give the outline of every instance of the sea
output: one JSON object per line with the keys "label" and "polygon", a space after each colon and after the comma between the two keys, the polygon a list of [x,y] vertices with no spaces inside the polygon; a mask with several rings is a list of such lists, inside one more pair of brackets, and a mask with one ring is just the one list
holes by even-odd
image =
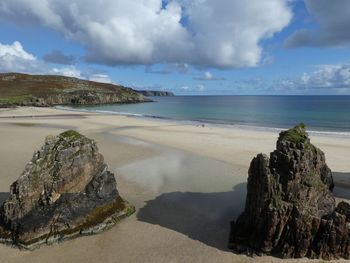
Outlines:
{"label": "sea", "polygon": [[203,125],[207,124],[212,125],[229,125],[242,127],[247,126],[260,129],[284,129],[292,127],[297,124],[302,122],[306,124],[309,131],[316,133],[334,134],[344,136],[350,136],[350,96],[176,96],[172,97],[150,97],[154,102],[134,104],[90,106],[84,106],[74,107],[79,110],[117,114],[151,118],[166,119],[177,121],[194,122]]}

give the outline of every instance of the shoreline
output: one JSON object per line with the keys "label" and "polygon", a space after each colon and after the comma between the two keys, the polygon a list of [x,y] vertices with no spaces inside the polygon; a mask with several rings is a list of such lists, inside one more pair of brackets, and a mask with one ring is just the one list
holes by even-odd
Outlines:
{"label": "shoreline", "polygon": [[[74,108],[67,106],[56,106],[52,108],[70,112],[75,112],[97,114],[103,114],[110,115],[123,116],[135,118],[139,118],[151,120],[157,120],[161,121],[172,122],[176,124],[189,125],[204,125],[216,127],[231,128],[236,129],[257,131],[278,132],[289,129],[288,127],[276,127],[253,124],[244,124],[226,121],[222,120],[217,120],[213,121],[202,119],[204,120],[198,119],[199,120],[193,119],[178,119],[167,117],[158,116],[152,115],[131,113],[123,112],[119,112],[100,110],[90,110],[84,109]],[[320,126],[320,131],[313,128],[308,129],[308,133],[317,135],[335,137],[350,138],[350,131],[336,130],[323,130]]]}
{"label": "shoreline", "polygon": [[[136,213],[127,218],[109,230],[93,236],[82,237],[39,249],[32,252],[23,251],[0,245],[0,261],[12,263],[38,263],[52,261],[65,263],[70,262],[94,262],[99,261],[114,263],[116,258],[121,262],[248,262],[305,262],[305,259],[285,260],[266,256],[255,258],[234,254],[226,248],[229,232],[229,222],[239,215],[244,207],[249,164],[253,157],[262,152],[268,154],[275,149],[275,144],[279,131],[261,131],[211,125],[202,126],[191,123],[181,123],[162,120],[96,113],[70,111],[53,108],[39,108],[28,107],[0,111],[0,159],[1,173],[0,198],[5,198],[11,183],[18,178],[35,150],[42,146],[45,136],[49,134],[56,135],[67,129],[74,129],[95,140],[109,167],[116,175],[118,192],[136,208]],[[339,137],[312,135],[310,141],[325,152],[328,164],[339,182],[342,197],[346,198],[345,192],[350,188],[350,167],[347,161],[350,148],[350,140]]]}
{"label": "shoreline", "polygon": [[[93,119],[96,125],[108,125],[110,128],[114,126],[112,121],[121,122],[121,126],[125,131],[120,130],[117,134],[153,143],[175,148],[230,163],[248,166],[251,160],[256,154],[261,153],[270,154],[275,148],[275,142],[279,134],[283,129],[274,128],[270,129],[248,126],[220,125],[215,124],[202,125],[203,123],[188,121],[182,121],[154,118],[140,117],[118,114],[84,111],[78,111],[67,108],[63,109],[54,107],[19,107],[6,110],[0,110],[0,121],[7,121],[18,126],[27,126],[29,121],[32,125],[37,125],[43,127],[59,128],[57,122],[62,121],[62,130],[73,129],[81,129],[76,123],[88,119]],[[341,136],[337,134],[310,133],[312,142],[317,146],[325,151],[328,158],[327,147],[331,146],[330,142],[338,146],[335,148],[331,147],[334,153],[329,159],[337,159],[342,156],[337,163],[347,164],[345,156],[349,153],[345,149],[350,149],[350,141],[347,136]],[[244,140],[251,155],[247,158],[247,151],[245,151],[245,161],[233,161],[227,156],[236,154],[234,146],[240,148],[242,147],[237,140]],[[187,133],[196,134],[194,140],[182,140],[180,136]],[[201,139],[214,149],[211,153],[201,146]],[[179,135],[168,138],[163,135],[170,132]],[[349,172],[347,168],[336,169],[336,172]],[[207,134],[216,139],[214,140],[206,140]],[[343,152],[335,157],[336,151]],[[146,130],[142,129],[145,125],[150,127]],[[132,123],[125,128],[124,123]],[[77,121],[65,121],[65,119],[72,119]],[[221,145],[221,150],[217,149],[217,145]],[[44,120],[53,120],[48,122],[43,123]],[[241,160],[240,156],[235,157]],[[131,131],[126,132],[127,128]],[[332,160],[330,166],[332,166]]]}
{"label": "shoreline", "polygon": [[[262,126],[251,124],[225,123],[225,122],[216,121],[211,122],[207,120],[184,120],[157,116],[119,112],[107,111],[91,110],[72,108],[68,106],[39,107],[28,106],[20,106],[12,108],[0,108],[0,119],[17,119],[40,118],[56,118],[73,117],[80,118],[86,116],[118,116],[138,119],[152,121],[158,121],[162,123],[171,123],[175,125],[194,126],[200,127],[200,126],[212,128],[222,128],[240,130],[244,130],[262,132],[280,132],[288,129],[291,127],[278,127]],[[9,112],[18,109],[34,109],[51,109],[65,112],[67,114],[58,114],[22,115],[16,116],[17,115],[1,116],[1,112]],[[334,138],[350,138],[350,131],[319,130],[315,130],[311,128],[306,131],[311,135]]]}

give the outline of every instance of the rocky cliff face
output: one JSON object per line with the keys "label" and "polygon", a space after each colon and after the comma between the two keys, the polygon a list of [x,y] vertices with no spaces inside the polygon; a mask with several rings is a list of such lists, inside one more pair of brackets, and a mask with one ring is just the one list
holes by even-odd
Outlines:
{"label": "rocky cliff face", "polygon": [[325,161],[325,154],[311,143],[303,123],[290,130],[281,133],[277,142],[277,149],[268,156],[260,154],[252,160],[249,170],[246,204],[245,209],[236,222],[232,222],[229,247],[239,253],[258,254],[270,254],[285,258],[293,257],[297,258],[304,257],[329,259],[350,258],[350,205],[342,202],[337,206],[334,198],[331,193],[333,186],[332,174]]}
{"label": "rocky cliff face", "polygon": [[140,93],[132,89],[118,85],[94,82],[75,78],[59,76],[31,75],[14,73],[0,74],[0,107],[23,106],[43,106],[66,105],[90,105],[122,103],[131,103],[146,102],[151,100],[146,98]]}
{"label": "rocky cliff face", "polygon": [[35,153],[32,159],[26,166],[24,171],[17,181],[11,185],[10,196],[0,209],[0,241],[17,245],[22,248],[32,249],[46,243],[50,243],[81,235],[97,233],[114,225],[117,221],[133,212],[133,207],[123,200],[118,193],[114,176],[108,169],[103,157],[99,152],[95,142],[74,131],[67,131],[56,137],[50,136],[46,138],[45,145]]}
{"label": "rocky cliff face", "polygon": [[47,95],[48,96],[36,97],[34,96],[30,98],[30,100],[19,103],[20,106],[30,106],[43,107],[59,105],[90,105],[113,104],[124,104],[129,103],[148,102],[149,100],[144,98],[141,94],[134,93],[130,94],[125,94],[123,95],[117,92],[100,91],[82,90],[76,91],[69,91],[62,93]]}
{"label": "rocky cliff face", "polygon": [[171,96],[175,96],[174,93],[167,91],[162,91],[146,90],[139,90],[141,91],[137,91],[145,96],[159,96],[163,97],[166,96],[164,97]]}

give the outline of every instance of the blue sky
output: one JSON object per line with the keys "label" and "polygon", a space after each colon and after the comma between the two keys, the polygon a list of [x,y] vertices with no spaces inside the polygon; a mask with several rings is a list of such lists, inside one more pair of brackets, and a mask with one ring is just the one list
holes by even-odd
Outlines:
{"label": "blue sky", "polygon": [[162,2],[158,0],[140,0],[129,3],[119,0],[104,0],[100,1],[84,0],[63,0],[59,2],[52,0],[35,1],[25,0],[3,0],[0,6],[0,72],[21,72],[35,74],[58,74],[120,84],[140,89],[170,90],[180,95],[197,94],[350,94],[350,38],[347,27],[350,23],[350,1],[344,0],[272,0],[267,2],[258,0],[241,1],[223,0],[178,0]]}

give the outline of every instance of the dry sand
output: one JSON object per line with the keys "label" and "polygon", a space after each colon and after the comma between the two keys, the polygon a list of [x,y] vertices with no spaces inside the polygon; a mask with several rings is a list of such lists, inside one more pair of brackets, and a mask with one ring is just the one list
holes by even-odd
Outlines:
{"label": "dry sand", "polygon": [[[66,263],[75,262],[266,262],[278,262],[282,260],[271,257],[252,258],[234,254],[226,249],[230,220],[238,216],[243,209],[246,191],[247,169],[252,158],[259,152],[269,153],[274,149],[278,132],[215,126],[199,126],[174,122],[112,115],[74,112],[49,108],[0,109],[0,200],[4,200],[8,193],[10,184],[18,177],[35,150],[41,146],[46,135],[59,133],[67,129],[75,129],[96,140],[100,149],[111,169],[116,172],[118,187],[120,194],[136,206],[137,212],[110,230],[98,235],[76,239],[51,246],[47,246],[33,252],[23,251],[0,245],[0,262],[62,262]],[[350,138],[346,138],[312,135],[312,142],[325,151],[328,164],[335,173],[336,193],[340,197],[349,198],[350,174],[349,154],[350,150]],[[305,262],[302,259],[282,262]]]}

